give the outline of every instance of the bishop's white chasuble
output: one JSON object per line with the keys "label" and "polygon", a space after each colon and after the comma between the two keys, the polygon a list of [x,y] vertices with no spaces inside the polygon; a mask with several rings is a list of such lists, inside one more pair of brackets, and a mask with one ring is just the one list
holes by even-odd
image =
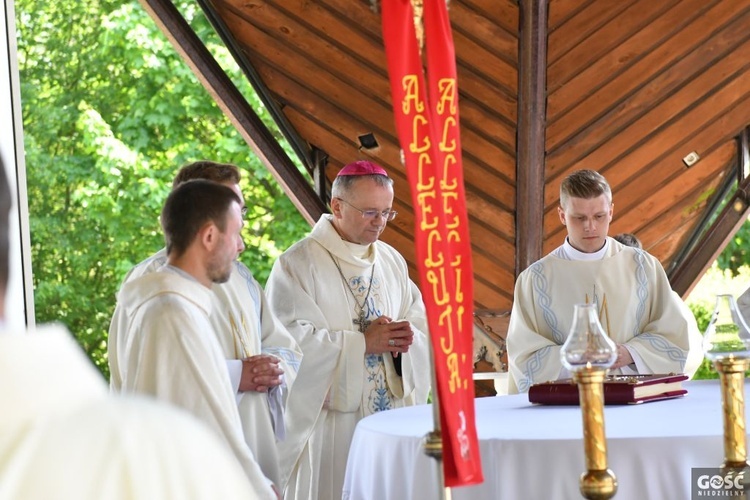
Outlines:
{"label": "bishop's white chasuble", "polygon": [[[430,371],[426,316],[420,292],[409,278],[405,260],[395,249],[380,241],[365,246],[349,243],[341,239],[329,220],[330,215],[323,215],[307,238],[294,245],[276,261],[267,285],[267,294],[274,312],[296,338],[304,353],[304,359],[290,397],[288,428],[290,436],[281,446],[282,470],[289,479],[285,499],[340,498],[350,442],[357,422],[363,417],[379,411],[425,402],[430,383]],[[366,355],[362,320],[371,321],[381,316],[410,321],[414,334],[414,342],[401,361],[402,376],[397,375],[391,354]]]}

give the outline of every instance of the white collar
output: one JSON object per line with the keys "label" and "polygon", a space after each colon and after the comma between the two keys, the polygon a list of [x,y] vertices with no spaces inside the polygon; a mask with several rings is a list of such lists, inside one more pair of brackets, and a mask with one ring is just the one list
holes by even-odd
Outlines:
{"label": "white collar", "polygon": [[605,255],[609,246],[609,238],[606,238],[605,243],[601,249],[592,253],[588,253],[582,252],[574,248],[569,242],[568,238],[566,237],[563,247],[563,251],[569,260],[580,261],[590,261],[601,260]]}
{"label": "white collar", "polygon": [[333,216],[330,214],[323,214],[318,221],[310,234],[310,238],[316,241],[333,256],[343,262],[346,262],[356,267],[365,267],[369,268],[377,258],[377,242],[367,245],[361,245],[349,242],[343,239],[336,230],[332,222]]}
{"label": "white collar", "polygon": [[364,245],[359,244],[347,241],[342,238],[342,241],[349,250],[353,256],[363,260],[369,258],[371,254],[371,248],[372,248],[370,244]]}

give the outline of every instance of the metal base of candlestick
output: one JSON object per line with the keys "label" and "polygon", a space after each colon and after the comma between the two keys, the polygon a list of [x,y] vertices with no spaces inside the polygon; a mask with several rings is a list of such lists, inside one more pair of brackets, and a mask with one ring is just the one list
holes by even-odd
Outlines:
{"label": "metal base of candlestick", "polygon": [[440,431],[435,431],[433,430],[425,436],[423,448],[426,455],[439,461],[443,460],[442,459],[442,439]]}
{"label": "metal base of candlestick", "polygon": [[430,457],[436,459],[441,488],[441,500],[452,500],[452,495],[451,488],[444,487],[444,481],[442,457],[443,446],[441,434],[441,430],[434,430],[425,435],[423,443],[423,449],[425,454]]}
{"label": "metal base of candlestick", "polygon": [[604,470],[590,470],[580,476],[580,490],[585,499],[604,500],[609,499],[613,497],[617,490],[617,480],[614,474],[610,469]]}

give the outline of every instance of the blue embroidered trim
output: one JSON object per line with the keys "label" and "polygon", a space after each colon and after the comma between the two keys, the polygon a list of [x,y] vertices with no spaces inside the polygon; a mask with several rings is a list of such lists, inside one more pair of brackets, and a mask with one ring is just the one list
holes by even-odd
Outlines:
{"label": "blue embroidered trim", "polygon": [[686,355],[683,354],[684,351],[676,347],[660,336],[649,333],[643,333],[638,336],[639,340],[645,340],[656,350],[666,355],[669,359],[680,363],[681,370],[683,369],[686,362]]}
{"label": "blue embroidered trim", "polygon": [[269,348],[263,348],[262,351],[264,353],[273,355],[279,358],[284,361],[288,365],[292,367],[297,371],[299,371],[301,361],[295,352],[289,349],[280,347],[271,347]]}
{"label": "blue embroidered trim", "polygon": [[155,265],[156,267],[153,269],[157,269],[167,263],[167,257],[163,255],[161,256],[155,255],[150,257],[143,262],[145,266]]}
{"label": "blue embroidered trim", "polygon": [[551,330],[554,341],[560,345],[564,343],[565,338],[565,334],[559,330],[557,317],[551,307],[552,300],[548,292],[548,284],[544,271],[543,265],[538,261],[529,268],[532,275],[532,282],[537,304],[541,308],[545,321]]}
{"label": "blue embroidered trim", "polygon": [[636,309],[636,322],[635,320],[633,335],[636,336],[640,334],[639,327],[646,311],[646,306],[649,294],[648,285],[648,281],[645,268],[645,254],[641,249],[634,248],[635,251],[634,258],[636,265],[635,275],[636,285],[636,294],[638,299],[638,303]]}
{"label": "blue embroidered trim", "polygon": [[526,363],[526,377],[518,382],[518,388],[520,392],[527,392],[533,381],[533,375],[540,370],[545,363],[545,358],[547,357],[552,346],[547,346],[538,350],[534,354]]}
{"label": "blue embroidered trim", "polygon": [[571,260],[565,252],[563,246],[560,246],[551,252],[551,255],[564,260]]}

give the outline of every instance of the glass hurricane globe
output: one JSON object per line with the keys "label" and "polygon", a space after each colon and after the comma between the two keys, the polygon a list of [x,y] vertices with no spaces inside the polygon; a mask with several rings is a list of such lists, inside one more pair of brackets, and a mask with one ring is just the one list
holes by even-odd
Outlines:
{"label": "glass hurricane globe", "polygon": [[731,358],[738,359],[750,359],[750,330],[737,306],[734,296],[727,294],[722,294],[716,296],[716,305],[703,339],[703,350],[706,357],[712,361],[719,361]]}
{"label": "glass hurricane globe", "polygon": [[607,369],[614,363],[617,357],[616,344],[608,337],[599,320],[596,304],[575,304],[573,320],[568,337],[561,350],[560,354],[562,363],[569,371],[574,372],[584,369],[598,368]]}

